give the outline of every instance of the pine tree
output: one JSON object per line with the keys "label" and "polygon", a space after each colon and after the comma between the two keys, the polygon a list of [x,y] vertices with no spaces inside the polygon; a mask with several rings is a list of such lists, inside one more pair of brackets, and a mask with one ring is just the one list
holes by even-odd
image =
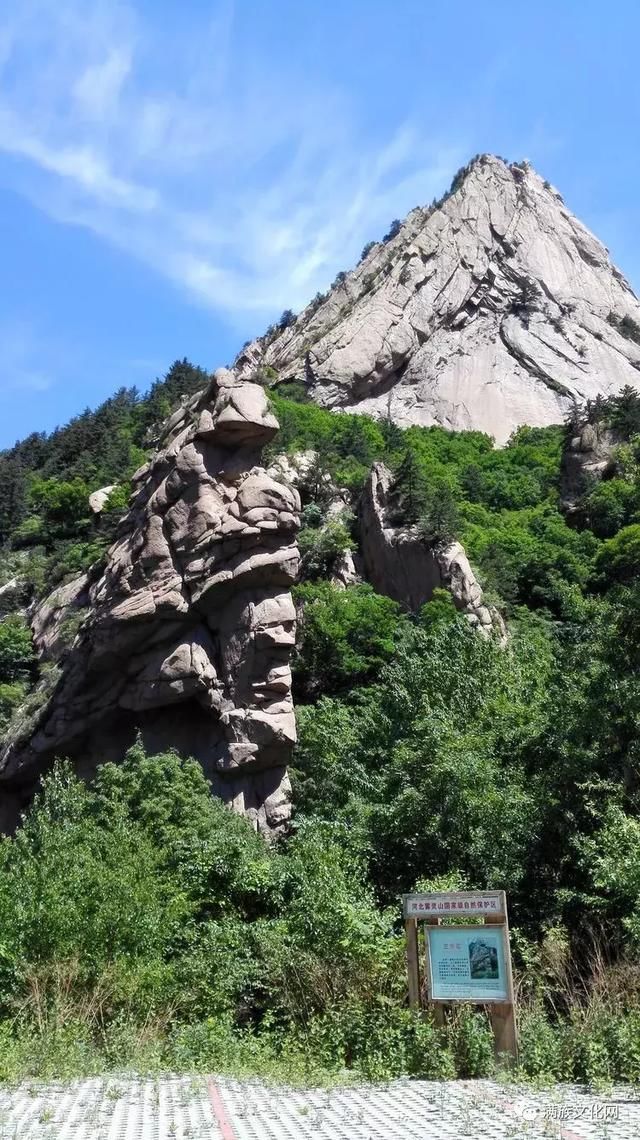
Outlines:
{"label": "pine tree", "polygon": [[418,521],[426,507],[428,498],[427,493],[426,480],[414,451],[408,447],[397,470],[394,485],[398,519],[408,524],[412,524]]}

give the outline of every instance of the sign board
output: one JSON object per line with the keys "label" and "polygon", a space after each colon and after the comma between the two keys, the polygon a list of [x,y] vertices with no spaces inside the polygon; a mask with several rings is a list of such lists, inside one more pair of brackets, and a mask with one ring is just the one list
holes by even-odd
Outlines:
{"label": "sign board", "polygon": [[508,949],[505,945],[505,926],[476,925],[472,926],[431,926],[426,928],[428,964],[427,976],[430,980],[430,991],[429,996],[432,1001],[465,1001],[486,1003],[511,1001],[507,963]]}
{"label": "sign board", "polygon": [[404,918],[420,918],[418,919],[453,917],[467,920],[471,917],[481,917],[504,918],[506,911],[505,896],[503,891],[488,891],[484,892],[466,891],[457,892],[438,892],[426,894],[414,893],[403,896]]}
{"label": "sign board", "polygon": [[[405,926],[409,1004],[412,1009],[422,1009],[425,998],[434,1004],[434,1016],[438,1025],[445,1024],[447,1003],[461,1001],[476,1002],[487,1006],[493,1030],[496,1055],[507,1053],[517,1060],[517,1038],[506,895],[503,890],[457,891],[406,894],[402,897]],[[425,940],[426,962],[424,985],[421,980],[419,943],[421,938]]]}

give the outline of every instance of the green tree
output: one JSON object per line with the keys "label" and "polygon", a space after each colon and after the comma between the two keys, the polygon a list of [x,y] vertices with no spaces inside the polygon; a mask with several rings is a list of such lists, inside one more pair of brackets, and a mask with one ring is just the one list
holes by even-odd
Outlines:
{"label": "green tree", "polygon": [[80,533],[87,525],[89,513],[88,501],[90,490],[86,483],[77,478],[70,482],[53,478],[45,479],[35,478],[30,487],[29,498],[33,509],[42,515],[46,533],[51,537],[66,536]]}
{"label": "green tree", "polygon": [[428,497],[426,478],[416,453],[408,447],[396,471],[393,486],[396,505],[395,513],[398,520],[408,524],[412,524],[417,522],[427,507]]}
{"label": "green tree", "polygon": [[400,607],[389,598],[378,595],[367,585],[356,585],[341,589],[325,582],[296,587],[296,599],[303,606],[300,636],[294,666],[294,679],[299,698],[312,700],[314,695],[340,693],[367,682],[393,654],[396,633],[400,620]]}
{"label": "green tree", "polygon": [[31,630],[21,616],[17,614],[11,614],[0,621],[0,683],[10,683],[29,680],[34,676],[36,661],[32,640]]}
{"label": "green tree", "polygon": [[449,542],[453,540],[459,527],[459,515],[454,495],[447,483],[442,482],[430,487],[426,493],[424,507],[418,520],[418,531],[427,542]]}
{"label": "green tree", "polygon": [[301,578],[310,581],[328,577],[332,570],[337,557],[345,551],[354,549],[354,542],[344,522],[339,518],[334,518],[321,527],[307,527],[299,532],[298,541],[301,557]]}
{"label": "green tree", "polygon": [[399,219],[394,219],[390,225],[388,230],[383,237],[382,240],[385,244],[397,236],[401,230],[402,224]]}
{"label": "green tree", "polygon": [[611,581],[622,582],[630,581],[638,576],[640,572],[640,524],[636,523],[623,528],[612,538],[606,541],[599,552],[596,561],[596,571],[602,584],[606,584]]}

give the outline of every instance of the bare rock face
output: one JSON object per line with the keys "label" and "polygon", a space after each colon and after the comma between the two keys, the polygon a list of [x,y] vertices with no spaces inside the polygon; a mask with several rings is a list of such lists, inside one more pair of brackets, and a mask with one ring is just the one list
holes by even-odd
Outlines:
{"label": "bare rock face", "polygon": [[88,500],[90,509],[94,515],[99,515],[104,509],[108,501],[110,496],[117,487],[117,484],[111,484],[95,491],[90,494]]}
{"label": "bare rock face", "polygon": [[0,585],[0,619],[7,614],[13,612],[18,608],[22,585],[18,577],[15,577]]}
{"label": "bare rock face", "polygon": [[0,759],[0,780],[17,801],[27,799],[39,776],[55,756],[70,755],[83,775],[90,775],[98,762],[120,758],[139,730],[149,750],[173,748],[200,760],[215,792],[266,832],[280,827],[290,815],[286,766],[295,738],[289,659],[295,639],[295,611],[289,589],[299,568],[296,535],[300,502],[296,490],[268,476],[259,464],[262,446],[273,437],[278,427],[261,388],[220,369],[205,392],[194,397],[167,420],[155,458],[134,476],[135,493],[100,576],[79,580],[54,593],[33,615],[34,636],[41,653],[60,660],[62,677],[33,724],[7,743]]}
{"label": "bare rock face", "polygon": [[435,588],[450,590],[456,608],[465,614],[472,625],[487,637],[495,633],[502,641],[506,638],[506,629],[501,616],[495,608],[485,604],[482,589],[473,572],[461,543],[430,544],[420,537],[415,527],[397,527],[389,524],[388,513],[391,496],[391,474],[382,463],[373,466],[360,503],[360,549],[366,577],[376,591],[389,596],[413,612],[432,599]]}
{"label": "bare rock face", "polygon": [[331,583],[341,589],[345,589],[349,586],[358,584],[361,580],[356,565],[352,551],[347,549],[342,551],[337,558],[332,570]]}
{"label": "bare rock face", "polygon": [[277,371],[279,380],[304,380],[312,397],[324,407],[391,416],[400,426],[438,424],[446,428],[482,430],[502,444],[520,424],[539,426],[561,422],[573,403],[640,383],[640,344],[624,334],[624,317],[640,325],[640,303],[600,242],[565,208],[561,196],[526,163],[510,165],[487,154],[471,162],[440,205],[412,210],[393,240],[376,244],[356,269],[340,278],[324,299],[312,302],[289,328],[250,344],[235,363],[244,377],[268,366]]}
{"label": "bare rock face", "polygon": [[53,590],[45,599],[30,610],[29,617],[34,646],[40,661],[59,662],[70,642],[73,641],[90,604],[89,588],[90,584],[89,577],[83,574]]}

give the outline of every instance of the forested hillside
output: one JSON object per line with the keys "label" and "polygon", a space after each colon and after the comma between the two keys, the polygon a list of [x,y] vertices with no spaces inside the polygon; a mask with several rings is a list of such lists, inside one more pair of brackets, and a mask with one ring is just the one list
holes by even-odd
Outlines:
{"label": "forested hillside", "polygon": [[[0,1066],[6,1074],[137,1064],[284,1071],[288,1076],[357,1071],[376,1078],[399,1073],[479,1075],[492,1070],[491,1042],[482,1014],[462,1010],[443,1032],[408,1013],[398,895],[417,886],[500,887],[508,891],[519,985],[523,1071],[568,1079],[638,1079],[640,896],[640,582],[640,397],[632,390],[577,410],[569,424],[518,431],[501,450],[483,433],[397,427],[389,420],[326,412],[307,401],[303,386],[289,384],[270,394],[281,429],[269,452],[273,463],[306,455],[297,475],[302,501],[302,577],[295,589],[300,621],[293,673],[299,737],[293,772],[293,826],[269,849],[246,824],[211,799],[200,767],[172,756],[147,757],[137,745],[122,766],[105,765],[88,789],[63,765],[52,774],[16,836],[0,844]],[[0,713],[5,727],[41,682],[24,610],[34,598],[101,557],[127,500],[127,479],[145,459],[160,422],[177,400],[205,384],[206,374],[182,361],[143,398],[129,389],[46,438],[34,435],[0,457],[0,584],[15,583],[0,596]],[[416,614],[360,581],[336,585],[336,566],[346,550],[359,558],[358,499],[374,461],[384,462],[393,475],[395,522],[432,544],[461,540],[490,602],[508,621],[508,641],[479,636],[443,589]],[[598,470],[570,472],[569,449],[587,428],[608,454]],[[86,505],[89,492],[118,483],[105,512],[92,519]]]}

